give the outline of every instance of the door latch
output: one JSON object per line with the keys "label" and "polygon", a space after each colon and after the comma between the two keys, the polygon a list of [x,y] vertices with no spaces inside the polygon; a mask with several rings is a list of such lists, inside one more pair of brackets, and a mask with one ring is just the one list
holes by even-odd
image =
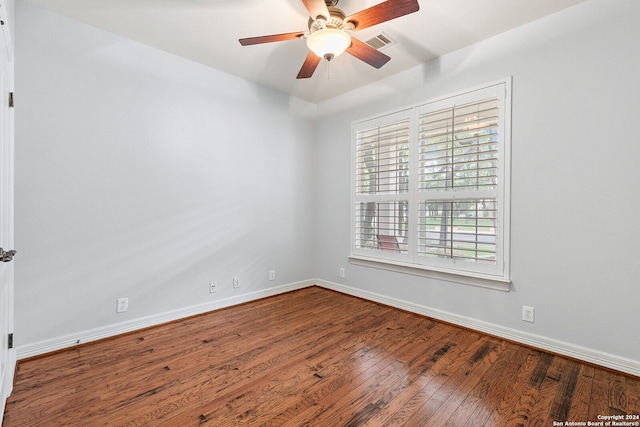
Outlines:
{"label": "door latch", "polygon": [[4,251],[4,249],[0,247],[0,261],[3,262],[8,262],[12,261],[17,252],[14,250]]}

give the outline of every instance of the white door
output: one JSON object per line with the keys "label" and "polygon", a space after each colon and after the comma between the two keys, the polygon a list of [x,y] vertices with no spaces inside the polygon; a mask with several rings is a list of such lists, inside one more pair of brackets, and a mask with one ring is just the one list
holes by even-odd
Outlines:
{"label": "white door", "polygon": [[14,161],[13,120],[13,109],[9,104],[9,93],[13,91],[13,46],[9,29],[10,22],[6,13],[6,3],[0,0],[0,72],[0,247],[4,249],[0,254],[0,296],[0,402],[1,408],[0,421],[3,415],[6,400],[12,390],[13,378],[16,361],[15,349],[10,348],[9,334],[13,332],[13,302],[14,264],[11,260],[11,256],[5,253],[14,249],[14,223],[13,219],[14,205],[14,192],[13,165]]}

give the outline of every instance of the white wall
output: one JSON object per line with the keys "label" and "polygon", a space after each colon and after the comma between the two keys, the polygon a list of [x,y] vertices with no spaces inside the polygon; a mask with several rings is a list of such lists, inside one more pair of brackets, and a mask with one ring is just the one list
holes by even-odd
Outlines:
{"label": "white wall", "polygon": [[[590,0],[585,3],[317,106],[317,121],[298,116],[300,109],[315,112],[316,107],[193,63],[18,2],[16,45],[16,246],[16,339],[19,349],[36,351],[65,344],[90,332],[212,301],[228,301],[316,277],[327,286],[392,303],[560,351],[640,372],[640,343],[637,337],[640,265],[637,259],[640,228],[633,222],[640,212],[637,128],[639,82],[637,78],[640,2],[625,0]],[[506,77],[513,76],[512,287],[509,293],[400,274],[349,264],[350,174],[350,134],[352,121]],[[533,325],[519,320],[522,304],[536,307],[536,321]],[[129,313],[115,314],[115,299],[124,296],[130,297]],[[217,280],[221,288],[217,295],[208,295],[207,282]],[[230,283],[235,274],[243,280],[240,291],[232,291]],[[279,279],[269,283],[267,270],[276,268]],[[346,279],[338,278],[339,267],[346,267]]]}
{"label": "white wall", "polygon": [[[583,4],[477,44],[381,82],[318,105],[323,118],[318,122],[317,167],[319,179],[317,254],[316,275],[355,293],[385,301],[398,300],[459,322],[539,344],[575,351],[633,366],[640,373],[640,341],[638,337],[640,289],[640,227],[637,222],[640,211],[640,146],[638,139],[640,58],[638,54],[640,1],[595,0]],[[350,174],[350,128],[352,121],[493,81],[513,75],[512,186],[512,287],[509,293],[473,287],[349,264]],[[536,320],[534,325],[520,321],[522,304],[535,307]],[[339,267],[346,267],[346,278],[338,277]],[[338,115],[331,112],[344,105]]]}
{"label": "white wall", "polygon": [[[16,259],[15,333],[19,354],[62,346],[123,323],[206,303],[227,300],[307,279],[311,271],[312,201],[310,194],[312,171],[312,122],[296,113],[313,107],[240,79],[62,17],[19,1],[17,5],[16,104],[16,242],[20,257]],[[116,298],[129,297],[129,312],[115,313]],[[208,281],[218,281],[218,294],[209,294]],[[240,277],[240,289],[232,290],[232,276]],[[278,280],[268,281],[268,270],[275,268]]]}

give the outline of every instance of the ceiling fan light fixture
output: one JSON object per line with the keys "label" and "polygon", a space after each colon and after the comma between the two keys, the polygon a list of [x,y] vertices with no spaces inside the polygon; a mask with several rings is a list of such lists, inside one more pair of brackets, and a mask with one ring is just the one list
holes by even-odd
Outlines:
{"label": "ceiling fan light fixture", "polygon": [[328,28],[314,31],[307,39],[307,45],[310,50],[314,52],[318,57],[330,60],[342,54],[351,44],[351,37],[345,31],[334,28]]}

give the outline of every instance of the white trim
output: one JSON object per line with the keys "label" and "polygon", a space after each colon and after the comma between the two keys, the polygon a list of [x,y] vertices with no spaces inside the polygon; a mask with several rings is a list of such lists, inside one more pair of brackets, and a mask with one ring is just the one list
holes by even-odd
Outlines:
{"label": "white trim", "polygon": [[502,257],[502,271],[498,272],[505,278],[510,278],[511,254],[511,182],[512,172],[511,168],[512,160],[512,105],[513,101],[512,94],[513,79],[510,77],[505,80],[504,88],[505,92],[500,95],[505,98],[504,107],[502,111],[504,115],[503,122],[503,135],[504,141],[502,153],[503,159],[502,164],[503,172],[502,176],[504,180],[501,186],[503,192],[501,196],[503,202],[503,206],[501,210],[502,216],[502,222],[501,227],[502,237],[501,241],[503,246],[501,249]]}
{"label": "white trim", "polygon": [[[424,105],[442,101],[449,99],[467,95],[467,94],[483,90],[497,86],[501,84],[505,84],[510,88],[512,83],[512,76],[507,76],[507,77],[489,82],[446,94],[440,95],[392,110],[377,114],[372,115],[356,120],[352,124],[352,130],[354,125],[379,119],[383,119],[387,116],[391,116],[397,114],[420,107]],[[507,106],[511,109],[511,103]],[[509,88],[509,95],[510,97],[510,90]]]}
{"label": "white trim", "polygon": [[432,266],[425,266],[420,264],[408,263],[403,263],[392,259],[376,258],[356,255],[352,255],[348,257],[351,264],[384,270],[430,278],[456,283],[509,292],[511,281],[498,276],[486,275],[479,273],[457,271],[455,270],[438,269]]}
{"label": "white trim", "polygon": [[313,286],[315,281],[307,280],[253,292],[183,308],[128,321],[57,337],[18,347],[16,351],[18,360],[39,355],[74,346],[78,344],[99,340],[157,325],[224,308],[263,298]]}
{"label": "white trim", "polygon": [[640,376],[640,360],[635,360],[550,338],[494,324],[417,304],[371,292],[323,280],[314,280],[317,286],[387,305],[488,334],[503,338],[543,350],[577,359],[636,376]]}
{"label": "white trim", "polygon": [[180,319],[263,298],[313,286],[317,286],[390,306],[432,318],[548,351],[640,377],[640,360],[635,360],[550,338],[513,329],[398,299],[375,293],[320,279],[310,279],[207,303],[184,308],[143,318],[46,340],[23,346],[17,348],[18,360],[74,346],[78,344],[98,340]]}
{"label": "white trim", "polygon": [[3,0],[0,0],[0,18],[5,24],[0,26],[3,33],[5,42],[4,45],[6,49],[9,61],[14,60],[14,43],[12,39],[11,32],[11,28],[13,25],[13,17],[9,17],[7,14],[8,10],[7,5],[7,1]]}

